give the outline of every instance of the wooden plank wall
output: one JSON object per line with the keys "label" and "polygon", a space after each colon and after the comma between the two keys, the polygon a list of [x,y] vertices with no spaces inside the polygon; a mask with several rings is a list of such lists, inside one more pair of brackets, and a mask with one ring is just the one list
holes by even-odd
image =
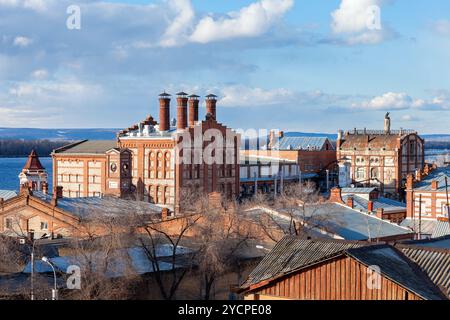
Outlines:
{"label": "wooden plank wall", "polygon": [[421,300],[421,298],[397,285],[393,282],[381,276],[381,289],[369,289],[367,280],[370,275],[368,268],[355,260],[348,257],[341,257],[280,279],[266,286],[251,292],[252,294],[279,297],[283,297],[287,299],[312,300]]}

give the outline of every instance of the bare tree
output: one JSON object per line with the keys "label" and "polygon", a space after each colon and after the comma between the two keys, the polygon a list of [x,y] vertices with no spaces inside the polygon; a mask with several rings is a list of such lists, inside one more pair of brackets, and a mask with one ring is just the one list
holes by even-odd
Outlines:
{"label": "bare tree", "polygon": [[198,264],[198,271],[202,278],[202,298],[208,300],[212,298],[211,293],[214,284],[218,278],[239,264],[239,258],[238,254],[239,250],[247,244],[248,240],[252,239],[251,231],[244,222],[240,211],[240,207],[234,202],[226,201],[220,205],[210,202],[204,198],[200,203],[198,211],[202,216],[201,223],[196,224],[196,239],[199,243],[199,252],[197,260]]}
{"label": "bare tree", "polygon": [[149,221],[147,216],[143,221],[141,216],[136,218],[139,222],[138,231],[136,235],[139,244],[151,265],[153,270],[152,274],[159,290],[162,298],[166,300],[174,300],[181,284],[187,274],[192,268],[194,264],[194,259],[197,253],[196,250],[189,250],[181,245],[186,240],[196,224],[200,220],[200,215],[190,214],[165,220],[160,217],[151,217]]}

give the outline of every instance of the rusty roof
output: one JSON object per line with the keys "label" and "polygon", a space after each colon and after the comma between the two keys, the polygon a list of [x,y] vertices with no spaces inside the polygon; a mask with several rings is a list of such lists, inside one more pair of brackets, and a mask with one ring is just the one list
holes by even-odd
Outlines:
{"label": "rusty roof", "polygon": [[346,134],[341,144],[341,150],[354,150],[355,147],[357,150],[370,148],[375,149],[382,149],[384,148],[390,150],[394,149],[400,145],[400,140],[404,138],[404,136],[389,134],[382,134],[384,135],[376,134],[373,135],[369,134]]}
{"label": "rusty roof", "polygon": [[32,150],[26,162],[24,168],[23,166],[23,171],[27,171],[28,170],[30,171],[45,170],[45,169],[41,163],[37,154],[35,150]]}

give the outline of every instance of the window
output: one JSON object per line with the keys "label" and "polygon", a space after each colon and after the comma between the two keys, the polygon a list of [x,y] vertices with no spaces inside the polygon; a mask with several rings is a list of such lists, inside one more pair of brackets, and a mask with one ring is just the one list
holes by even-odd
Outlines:
{"label": "window", "polygon": [[378,168],[372,168],[371,171],[371,179],[378,179],[378,175],[379,171]]}
{"label": "window", "polygon": [[41,222],[40,227],[41,230],[48,230],[48,223],[46,222]]}
{"label": "window", "polygon": [[6,229],[12,229],[12,219],[10,218],[6,218],[5,225]]}
{"label": "window", "polygon": [[365,179],[365,168],[357,168],[356,173],[356,178],[359,179]]}

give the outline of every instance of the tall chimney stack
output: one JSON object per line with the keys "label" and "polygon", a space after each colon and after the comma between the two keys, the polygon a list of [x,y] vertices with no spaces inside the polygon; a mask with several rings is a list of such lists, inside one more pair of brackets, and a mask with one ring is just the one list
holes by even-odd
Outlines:
{"label": "tall chimney stack", "polygon": [[217,96],[213,94],[210,94],[206,96],[206,113],[211,115],[211,116],[214,120],[218,119],[216,117],[216,110]]}
{"label": "tall chimney stack", "polygon": [[187,126],[187,105],[188,101],[187,94],[184,92],[181,92],[177,93],[177,128],[180,129],[185,129]]}
{"label": "tall chimney stack", "polygon": [[189,96],[189,126],[194,126],[195,124],[199,119],[199,96],[198,96],[194,94]]}
{"label": "tall chimney stack", "polygon": [[159,130],[162,131],[168,131],[170,128],[170,95],[165,92],[159,95],[159,97],[160,107],[159,122]]}

